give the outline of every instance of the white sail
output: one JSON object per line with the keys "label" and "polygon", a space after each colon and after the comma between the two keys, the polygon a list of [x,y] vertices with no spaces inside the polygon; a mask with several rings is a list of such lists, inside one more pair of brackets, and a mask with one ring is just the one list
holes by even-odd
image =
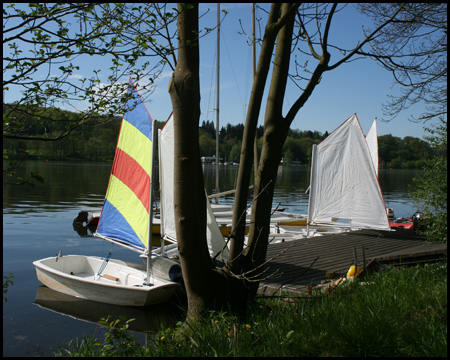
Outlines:
{"label": "white sail", "polygon": [[[173,122],[173,115],[171,115],[160,132],[159,139],[159,159],[160,181],[160,196],[161,218],[161,237],[171,240],[176,241],[175,217],[174,206],[174,133]],[[214,256],[221,251],[223,251],[219,258],[227,259],[228,249],[225,245],[224,239],[221,233],[214,216],[208,199],[206,197],[207,207],[207,239],[210,255]]]}
{"label": "white sail", "polygon": [[339,219],[351,221],[351,228],[363,228],[389,230],[390,229],[383,198],[367,143],[357,118],[355,114],[346,121],[317,146],[312,162],[309,214],[310,223],[332,223]]}
{"label": "white sail", "polygon": [[377,128],[377,119],[375,118],[373,123],[369,131],[366,136],[366,141],[369,148],[370,153],[375,171],[378,178],[379,163],[378,160],[378,149]]}
{"label": "white sail", "polygon": [[163,127],[163,131],[159,129],[159,153],[160,199],[161,227],[161,236],[176,241],[175,221],[174,212],[174,183],[173,179],[174,173],[174,136],[173,123],[172,119],[173,115],[172,114]]}

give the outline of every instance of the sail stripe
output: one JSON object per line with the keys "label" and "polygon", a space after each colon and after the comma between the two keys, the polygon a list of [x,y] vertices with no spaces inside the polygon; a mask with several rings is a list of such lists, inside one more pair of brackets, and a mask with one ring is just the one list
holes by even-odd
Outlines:
{"label": "sail stripe", "polygon": [[150,177],[151,166],[152,152],[152,143],[151,138],[149,138],[137,128],[132,124],[124,119],[121,126],[120,137],[118,141],[117,147],[124,151],[132,158],[139,163]]}
{"label": "sail stripe", "polygon": [[128,101],[125,106],[125,114],[122,118],[134,126],[147,137],[152,140],[152,126],[153,120],[137,92],[138,91],[134,91],[134,98]]}
{"label": "sail stripe", "polygon": [[135,89],[130,78],[130,88],[131,98],[127,101],[119,135],[115,156],[103,207],[96,234],[101,237],[107,237],[111,240],[117,240],[126,244],[130,244],[143,250],[147,249],[150,234],[149,230],[150,218],[152,158],[153,121],[139,95]]}
{"label": "sail stripe", "polygon": [[[136,194],[118,178],[111,174],[110,182],[106,199],[111,205],[115,207],[128,223],[133,230],[135,234],[146,247],[149,227],[149,214]],[[120,224],[113,223],[115,228],[120,229]]]}
{"label": "sail stripe", "polygon": [[115,156],[118,160],[114,162],[111,173],[129,187],[144,206],[147,212],[149,212],[150,190],[150,177],[139,163],[124,151],[117,147]]}
{"label": "sail stripe", "polygon": [[102,210],[102,217],[107,218],[116,225],[113,228],[103,221],[98,224],[97,233],[103,236],[109,237],[140,248],[145,249],[144,245],[136,233],[128,222],[120,212],[107,200],[105,200]]}

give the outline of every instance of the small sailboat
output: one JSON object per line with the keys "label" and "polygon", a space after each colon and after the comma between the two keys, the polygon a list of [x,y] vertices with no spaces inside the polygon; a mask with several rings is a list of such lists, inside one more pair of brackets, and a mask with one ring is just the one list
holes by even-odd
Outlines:
{"label": "small sailboat", "polygon": [[[161,226],[161,238],[171,243],[165,250],[162,242],[161,251],[167,256],[172,256],[176,255],[178,250],[175,244],[177,240],[175,225],[174,195],[174,134],[173,113],[166,122],[162,130],[159,130],[159,153],[160,194]],[[218,259],[224,261],[228,255],[228,249],[225,242],[218,225],[210,203],[206,198],[207,214],[207,239],[209,252],[212,257],[218,257]]]}
{"label": "small sailboat", "polygon": [[[373,156],[379,157],[375,146],[371,150],[362,131],[357,115],[355,113],[318,145],[313,145],[310,188],[308,224],[331,224],[335,226],[344,224],[352,229],[367,229],[390,230],[389,222],[383,197],[378,181],[377,173],[378,166],[374,164]],[[376,137],[372,132],[369,138]]]}
{"label": "small sailboat", "polygon": [[[154,152],[153,148],[154,122],[130,79],[129,88],[130,99],[126,103],[111,173],[103,207],[95,236],[119,245],[142,254],[147,260],[146,270],[124,262],[109,259],[110,254],[105,258],[77,255],[58,255],[33,262],[36,268],[38,280],[51,289],[70,295],[90,300],[124,306],[143,306],[166,302],[181,285],[172,279],[174,265],[166,263],[168,259],[157,258],[152,261],[151,257],[152,215],[151,189]],[[167,273],[155,271],[159,269],[167,269]],[[158,269],[154,268],[158,263]]]}
{"label": "small sailboat", "polygon": [[355,113],[343,123],[319,144],[313,145],[309,194],[309,200],[307,221],[299,226],[291,226],[285,223],[277,225],[277,231],[282,234],[289,234],[301,237],[309,237],[360,229],[391,230],[383,197],[378,180],[378,152],[376,118],[366,137],[365,137]]}

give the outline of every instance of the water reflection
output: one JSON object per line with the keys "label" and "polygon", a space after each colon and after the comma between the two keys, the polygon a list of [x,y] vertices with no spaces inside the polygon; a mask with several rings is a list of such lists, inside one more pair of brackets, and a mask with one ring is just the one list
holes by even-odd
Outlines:
{"label": "water reflection", "polygon": [[123,319],[123,323],[128,320],[135,319],[129,323],[129,329],[136,332],[147,333],[157,333],[161,328],[161,324],[170,327],[174,327],[178,321],[183,320],[183,314],[179,307],[173,303],[169,303],[145,307],[134,307],[118,306],[77,298],[63,294],[41,285],[37,289],[34,304],[41,308],[55,312],[62,315],[89,322],[96,323],[102,319],[111,316],[111,320],[119,319]]}

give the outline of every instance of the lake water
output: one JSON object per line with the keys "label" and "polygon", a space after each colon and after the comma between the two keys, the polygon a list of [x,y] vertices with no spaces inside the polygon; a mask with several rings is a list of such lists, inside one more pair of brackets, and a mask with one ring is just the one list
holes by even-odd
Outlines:
{"label": "lake water", "polygon": [[[18,169],[18,175],[25,177],[32,171],[40,171],[45,180],[44,184],[34,186],[3,185],[3,276],[14,274],[13,284],[8,288],[7,301],[3,303],[3,356],[51,356],[57,347],[77,337],[93,335],[102,338],[102,329],[94,322],[109,314],[116,316],[122,314],[128,318],[136,318],[133,327],[139,334],[158,331],[160,322],[175,323],[180,315],[173,307],[163,305],[145,309],[108,306],[61,295],[44,287],[38,282],[32,262],[37,259],[56,255],[60,249],[65,254],[104,256],[112,249],[114,258],[129,261],[139,261],[134,253],[88,235],[79,235],[72,226],[73,219],[81,209],[99,209],[102,205],[111,166],[106,164],[59,162],[29,162]],[[273,205],[283,207],[289,212],[303,214],[307,213],[308,198],[305,192],[309,184],[309,169],[297,167],[280,167]],[[408,188],[419,171],[381,170],[379,179],[387,207],[394,208],[396,217],[409,216],[416,211],[408,194]],[[234,189],[238,166],[220,166],[220,191]],[[215,166],[204,166],[204,174],[208,194],[215,186]],[[232,196],[226,196],[221,202],[232,204]],[[138,335],[141,340],[146,338],[142,335]]]}

